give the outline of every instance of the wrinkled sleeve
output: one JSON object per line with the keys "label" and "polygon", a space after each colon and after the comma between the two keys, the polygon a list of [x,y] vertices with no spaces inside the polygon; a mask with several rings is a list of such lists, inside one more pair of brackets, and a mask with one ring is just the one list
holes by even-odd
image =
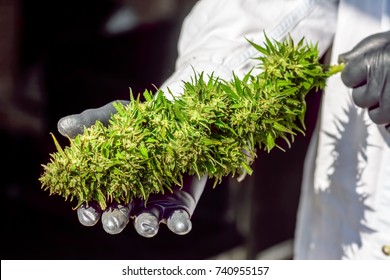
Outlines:
{"label": "wrinkled sleeve", "polygon": [[230,79],[233,72],[240,77],[256,65],[254,57],[259,56],[255,49],[248,43],[247,39],[261,45],[264,40],[264,32],[270,39],[281,40],[290,34],[296,42],[305,37],[307,41],[318,44],[321,54],[330,46],[336,26],[337,10],[338,2],[327,0],[226,0],[202,0],[197,2],[191,11],[184,20],[178,43],[178,57],[176,61],[174,73],[165,82],[161,87],[164,92],[171,91],[176,97],[182,93],[183,81],[188,81],[196,73],[212,74],[226,80]]}

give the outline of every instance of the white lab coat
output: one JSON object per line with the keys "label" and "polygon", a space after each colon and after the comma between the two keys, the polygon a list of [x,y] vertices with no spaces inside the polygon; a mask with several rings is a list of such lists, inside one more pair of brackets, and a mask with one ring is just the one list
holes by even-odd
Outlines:
{"label": "white lab coat", "polygon": [[[390,136],[382,126],[375,125],[369,118],[366,110],[358,109],[353,103],[350,90],[343,86],[339,74],[328,80],[327,87],[322,100],[321,114],[306,157],[295,241],[295,259],[390,259],[382,251],[383,245],[390,245]],[[202,0],[197,3],[184,22],[179,42],[179,55],[173,75],[163,84],[162,89],[170,88],[173,93],[179,95],[182,91],[182,81],[193,75],[193,71],[210,73],[229,80],[233,71],[239,75],[243,75],[257,63],[252,58],[259,54],[247,43],[246,38],[260,44],[264,40],[263,31],[271,38],[281,40],[290,34],[296,42],[304,36],[309,42],[318,43],[321,54],[325,52],[333,41],[332,63],[336,63],[338,55],[349,50],[361,40],[369,35],[390,29],[390,0],[340,0],[293,0]]]}
{"label": "white lab coat", "polygon": [[[358,109],[353,103],[350,91],[342,83],[339,75],[329,79],[323,100],[317,133],[312,139],[306,160],[296,236],[295,257],[306,259],[376,259],[387,258],[382,251],[384,245],[390,245],[390,136],[383,127],[375,125],[369,118],[366,110]],[[337,28],[333,48],[332,63],[336,63],[338,54],[348,51],[362,39],[374,33],[389,30],[390,1],[351,1],[341,1],[339,8]]]}

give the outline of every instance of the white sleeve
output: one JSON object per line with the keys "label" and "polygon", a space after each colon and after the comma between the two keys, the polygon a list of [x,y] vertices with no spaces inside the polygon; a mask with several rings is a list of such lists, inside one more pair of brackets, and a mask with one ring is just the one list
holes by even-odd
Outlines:
{"label": "white sleeve", "polygon": [[214,73],[214,75],[227,80],[231,78],[233,70],[239,76],[244,74],[256,64],[254,57],[259,56],[255,49],[245,40],[248,39],[258,44],[262,44],[265,32],[269,38],[280,40],[290,34],[294,40],[298,41],[303,37],[313,43],[318,43],[319,48],[322,53],[330,46],[336,26],[338,1],[331,0],[209,0],[200,0],[185,19],[182,27],[178,44],[178,55],[174,74],[160,87],[165,93],[168,87],[174,95],[181,95],[183,82],[188,80],[195,72],[209,74]]}

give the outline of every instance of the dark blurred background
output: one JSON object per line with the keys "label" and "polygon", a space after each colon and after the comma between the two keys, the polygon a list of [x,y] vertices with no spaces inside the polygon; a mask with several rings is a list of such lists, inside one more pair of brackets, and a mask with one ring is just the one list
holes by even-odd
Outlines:
{"label": "dark blurred background", "polygon": [[[2,226],[1,259],[197,259],[220,258],[227,259],[290,258],[298,204],[303,160],[316,117],[320,94],[308,95],[307,135],[297,137],[292,148],[286,152],[275,150],[269,154],[259,151],[259,157],[254,165],[255,172],[240,184],[228,177],[214,189],[210,181],[193,216],[193,229],[187,236],[175,236],[164,225],[157,236],[151,239],[140,237],[130,224],[121,234],[112,236],[105,233],[100,224],[90,229],[79,224],[74,208],[75,204],[41,190],[38,179],[42,170],[41,165],[49,160],[49,153],[56,151],[48,132],[57,134],[56,123],[61,117],[106,104],[114,99],[129,99],[129,86],[136,93],[159,86],[174,70],[174,64],[177,54],[176,45],[183,19],[197,1],[191,0],[142,0],[56,1],[0,0],[0,132],[3,163],[1,169],[1,212]],[[282,243],[283,251],[278,254],[269,254],[269,249]],[[62,145],[67,145],[67,140],[59,137]]]}

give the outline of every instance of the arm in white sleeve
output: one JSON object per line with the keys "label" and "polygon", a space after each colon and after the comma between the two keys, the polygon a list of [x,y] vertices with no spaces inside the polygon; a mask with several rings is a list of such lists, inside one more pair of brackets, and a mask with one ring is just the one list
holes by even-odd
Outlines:
{"label": "arm in white sleeve", "polygon": [[255,49],[245,40],[248,39],[258,44],[262,44],[265,32],[270,39],[281,40],[289,35],[298,42],[303,36],[310,42],[317,43],[322,54],[329,46],[333,38],[336,22],[338,1],[321,0],[201,0],[196,4],[183,23],[178,44],[178,56],[174,73],[160,88],[166,93],[168,88],[176,97],[182,93],[183,81],[187,81],[196,73],[212,74],[228,81],[234,73],[239,76],[248,72],[256,63],[255,56],[259,56]]}

